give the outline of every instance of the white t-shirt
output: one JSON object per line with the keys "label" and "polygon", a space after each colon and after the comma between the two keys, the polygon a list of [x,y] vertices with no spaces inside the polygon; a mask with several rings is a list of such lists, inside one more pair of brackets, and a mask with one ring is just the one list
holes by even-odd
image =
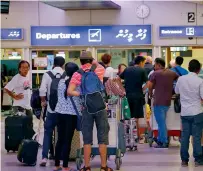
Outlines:
{"label": "white t-shirt", "polygon": [[105,71],[104,77],[113,78],[114,73],[114,69],[111,67],[107,67]]}
{"label": "white t-shirt", "polygon": [[26,75],[26,77],[24,77],[19,74],[15,75],[12,79],[12,80],[4,87],[10,91],[15,92],[13,93],[18,94],[22,93],[24,96],[24,98],[20,100],[16,100],[14,99],[13,107],[14,106],[19,106],[27,109],[31,109],[30,103],[31,97],[30,86],[31,88],[29,79]]}

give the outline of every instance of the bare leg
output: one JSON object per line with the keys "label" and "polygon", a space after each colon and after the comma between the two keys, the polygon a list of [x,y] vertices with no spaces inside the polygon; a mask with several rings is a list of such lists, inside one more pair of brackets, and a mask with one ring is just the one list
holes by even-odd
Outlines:
{"label": "bare leg", "polygon": [[101,165],[102,167],[106,167],[107,165],[107,146],[104,144],[100,144],[99,147],[100,156],[101,160]]}
{"label": "bare leg", "polygon": [[91,150],[91,145],[84,145],[84,157],[85,167],[89,167],[90,166],[90,162]]}

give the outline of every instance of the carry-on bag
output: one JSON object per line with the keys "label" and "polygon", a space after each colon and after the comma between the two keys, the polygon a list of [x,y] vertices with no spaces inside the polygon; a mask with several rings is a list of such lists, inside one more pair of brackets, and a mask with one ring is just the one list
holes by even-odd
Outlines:
{"label": "carry-on bag", "polygon": [[35,166],[37,161],[38,149],[40,145],[38,142],[39,140],[40,129],[43,118],[44,108],[41,113],[39,124],[38,130],[36,134],[31,138],[33,139],[24,139],[21,143],[19,147],[18,152],[17,159],[21,162],[27,165],[31,166]]}
{"label": "carry-on bag", "polygon": [[77,149],[81,148],[80,147],[80,132],[75,130],[71,145],[71,149],[69,157],[71,160],[75,160],[77,156]]}
{"label": "carry-on bag", "polygon": [[125,90],[122,84],[119,80],[120,79],[116,79],[117,78],[113,79],[107,79],[109,80],[105,83],[105,87],[106,89],[107,95],[111,96],[112,95],[123,97],[125,96]]}
{"label": "carry-on bag", "polygon": [[32,139],[24,139],[20,145],[18,150],[18,154],[17,157],[19,161],[27,165],[31,166],[35,166],[37,161],[37,156],[38,152],[39,144],[36,140]]}
{"label": "carry-on bag", "polygon": [[5,120],[5,148],[7,151],[7,152],[11,151],[16,152],[14,151],[18,151],[18,148],[20,144],[23,139],[32,137],[34,134],[34,132],[32,126],[32,118],[23,114],[24,115],[18,115],[21,113],[18,113],[13,116],[8,116]]}

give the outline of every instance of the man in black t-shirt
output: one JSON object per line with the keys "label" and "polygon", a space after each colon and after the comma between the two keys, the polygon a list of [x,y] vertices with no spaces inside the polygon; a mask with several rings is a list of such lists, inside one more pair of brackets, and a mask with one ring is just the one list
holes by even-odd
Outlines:
{"label": "man in black t-shirt", "polygon": [[124,79],[125,84],[126,94],[128,101],[131,113],[131,118],[135,118],[136,120],[137,127],[138,137],[140,137],[139,124],[139,118],[144,118],[144,115],[143,106],[145,103],[143,91],[144,90],[147,88],[147,83],[143,88],[143,84],[147,82],[148,80],[144,67],[146,60],[143,56],[137,56],[134,61],[134,64],[136,65],[126,68],[124,71],[120,76],[121,79]]}
{"label": "man in black t-shirt", "polygon": [[131,62],[129,62],[129,66],[134,66],[135,54],[133,52],[131,55]]}

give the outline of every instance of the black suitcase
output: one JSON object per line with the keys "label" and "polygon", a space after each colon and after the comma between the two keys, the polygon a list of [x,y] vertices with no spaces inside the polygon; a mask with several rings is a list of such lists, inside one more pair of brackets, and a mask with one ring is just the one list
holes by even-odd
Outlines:
{"label": "black suitcase", "polygon": [[37,161],[37,157],[39,145],[40,145],[36,140],[28,139],[24,139],[20,145],[18,151],[17,159],[21,162],[27,165],[31,166],[35,166]]}
{"label": "black suitcase", "polygon": [[31,166],[35,166],[37,161],[38,149],[40,146],[40,145],[36,139],[39,139],[40,132],[40,128],[43,118],[44,108],[43,108],[41,113],[40,118],[39,126],[37,131],[37,135],[36,133],[32,138],[33,139],[27,138],[29,139],[24,139],[20,145],[18,151],[17,159],[21,162],[27,165]]}
{"label": "black suitcase", "polygon": [[25,116],[13,115],[15,116],[8,116],[5,120],[5,150],[6,148],[7,152],[12,151],[14,152],[18,150],[18,148],[23,139],[31,139],[34,134],[32,119],[31,117]]}

